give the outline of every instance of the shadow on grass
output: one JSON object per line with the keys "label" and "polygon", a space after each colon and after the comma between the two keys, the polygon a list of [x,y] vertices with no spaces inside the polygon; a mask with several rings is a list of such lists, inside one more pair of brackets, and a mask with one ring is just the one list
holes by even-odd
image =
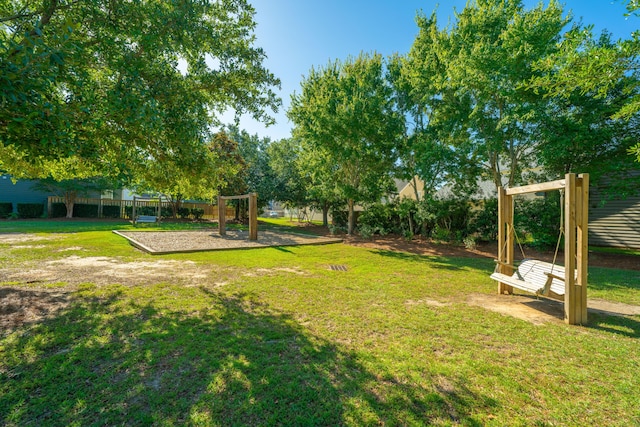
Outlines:
{"label": "shadow on grass", "polygon": [[[588,311],[587,323],[586,327],[622,335],[633,338],[640,338],[640,322],[636,316],[632,317],[621,313],[590,307]],[[564,302],[531,296],[531,300],[523,303],[522,304],[562,321],[564,318]]]}
{"label": "shadow on grass", "polygon": [[458,271],[465,270],[469,268],[475,268],[487,270],[489,276],[490,272],[486,269],[490,264],[493,269],[493,263],[484,258],[470,258],[454,257],[435,255],[423,255],[406,252],[397,252],[393,250],[376,249],[370,251],[370,253],[399,260],[423,263],[428,262],[430,267],[438,269],[444,269],[454,271]]}
{"label": "shadow on grass", "polygon": [[498,404],[487,397],[475,394],[465,386],[465,378],[427,377],[419,384],[398,380],[382,368],[371,371],[364,367],[357,354],[310,334],[290,316],[274,312],[245,295],[223,296],[204,288],[193,290],[193,304],[189,309],[177,310],[173,298],[179,287],[159,287],[144,290],[143,303],[135,302],[130,294],[141,289],[116,287],[101,289],[99,298],[90,293],[79,293],[69,307],[55,318],[17,331],[0,340],[0,425],[67,425],[71,424],[130,425],[162,424],[167,425],[369,425],[374,424],[405,425],[430,424],[434,422],[481,425],[473,416]]}

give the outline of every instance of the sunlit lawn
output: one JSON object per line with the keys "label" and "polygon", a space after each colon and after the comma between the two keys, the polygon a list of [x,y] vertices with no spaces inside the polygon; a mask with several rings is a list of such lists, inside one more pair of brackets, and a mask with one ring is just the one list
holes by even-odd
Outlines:
{"label": "sunlit lawn", "polygon": [[[63,237],[39,242],[43,248],[19,250],[0,243],[0,267],[35,264],[57,257],[73,255],[117,257],[122,262],[164,260],[195,261],[196,265],[236,271],[222,283],[211,275],[196,286],[179,286],[171,276],[153,285],[83,285],[71,287],[71,304],[55,316],[0,335],[0,423],[7,425],[398,425],[639,425],[640,417],[640,316],[617,317],[591,314],[588,326],[569,326],[557,321],[538,325],[465,303],[470,294],[494,294],[496,286],[490,278],[491,259],[431,257],[354,247],[341,244],[156,256],[142,254],[110,231],[114,224],[76,223],[68,229],[23,224],[24,231],[67,233]],[[640,305],[640,272],[591,268],[589,297]],[[19,284],[20,292],[41,292],[46,299],[47,285]],[[58,247],[83,248],[74,252],[55,252]],[[344,265],[348,271],[331,271],[328,265]]]}

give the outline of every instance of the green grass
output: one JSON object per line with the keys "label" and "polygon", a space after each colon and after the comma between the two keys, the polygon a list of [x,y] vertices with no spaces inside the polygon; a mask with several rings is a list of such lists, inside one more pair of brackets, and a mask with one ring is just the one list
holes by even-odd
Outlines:
{"label": "green grass", "polygon": [[[30,265],[69,255],[118,257],[122,262],[164,260],[194,261],[198,267],[236,272],[225,278],[225,286],[214,286],[212,276],[195,286],[181,286],[171,275],[151,285],[28,285],[13,286],[12,290],[47,301],[51,290],[68,291],[69,305],[55,315],[0,336],[0,424],[7,425],[321,425],[463,425],[468,426],[541,425],[636,425],[640,423],[640,316],[618,317],[591,314],[588,326],[570,326],[557,322],[538,325],[465,303],[470,294],[494,294],[496,286],[489,276],[494,264],[488,259],[424,256],[340,245],[295,247],[154,256],[141,253],[113,233],[76,223],[76,232],[35,242],[43,248],[12,249],[11,245],[0,245],[1,266]],[[640,305],[640,272],[590,268],[589,296]],[[346,265],[347,272],[329,271],[328,264]],[[63,247],[83,248],[75,252],[56,252]],[[275,220],[272,224],[286,227],[285,221]]]}

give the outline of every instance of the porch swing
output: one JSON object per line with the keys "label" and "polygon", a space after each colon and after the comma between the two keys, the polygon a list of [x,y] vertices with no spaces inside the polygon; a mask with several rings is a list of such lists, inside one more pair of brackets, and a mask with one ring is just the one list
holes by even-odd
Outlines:
{"label": "porch swing", "polygon": [[[563,208],[563,198],[564,189],[560,190],[561,195],[560,204],[561,210],[559,232],[552,263],[550,263],[527,257],[514,225],[510,224],[509,231],[514,237],[522,256],[522,260],[517,267],[514,265],[510,265],[497,260],[494,272],[490,277],[497,281],[533,294],[559,300],[563,298],[565,291],[565,270],[563,266],[556,265],[557,256],[564,231]],[[500,272],[501,266],[505,266],[515,271],[512,276]],[[504,245],[505,247],[509,239],[505,239]],[[502,247],[502,253],[506,248]]]}
{"label": "porch swing", "polygon": [[[506,189],[500,188],[498,192],[499,209],[498,214],[498,257],[495,270],[490,277],[498,282],[498,294],[512,293],[515,288],[538,295],[564,301],[565,322],[571,324],[584,324],[587,320],[586,290],[587,286],[588,250],[588,203],[589,185],[588,174],[565,174],[566,179]],[[514,227],[514,206],[513,199],[515,195],[550,191],[559,190],[563,193],[564,199],[561,203],[561,215],[559,235],[552,263],[527,258]],[[514,266],[514,236],[524,259],[518,266]],[[563,235],[565,239],[564,246],[564,267],[555,264]]]}

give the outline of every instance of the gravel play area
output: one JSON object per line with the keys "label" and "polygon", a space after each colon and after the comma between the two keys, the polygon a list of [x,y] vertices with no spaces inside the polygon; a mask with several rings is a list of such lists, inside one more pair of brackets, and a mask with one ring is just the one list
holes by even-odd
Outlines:
{"label": "gravel play area", "polygon": [[227,230],[226,236],[222,236],[216,231],[210,230],[204,231],[200,230],[196,231],[120,231],[114,230],[113,232],[127,239],[136,247],[152,254],[161,254],[204,251],[257,248],[265,247],[340,243],[343,239],[336,238],[294,233],[267,231],[258,231],[258,241],[250,241],[248,230]]}

